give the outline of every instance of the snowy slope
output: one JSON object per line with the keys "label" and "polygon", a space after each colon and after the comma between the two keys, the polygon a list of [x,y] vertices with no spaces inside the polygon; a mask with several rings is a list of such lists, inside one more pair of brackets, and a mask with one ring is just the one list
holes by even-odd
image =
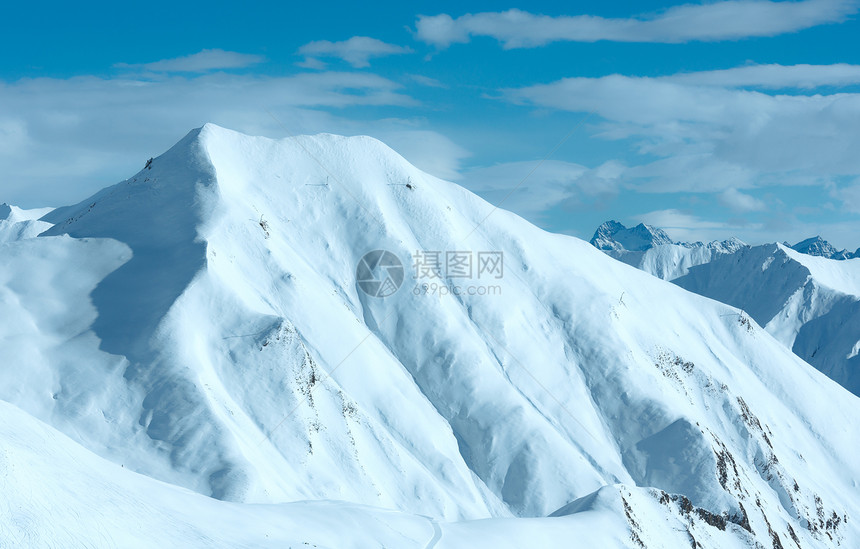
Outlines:
{"label": "snowy slope", "polygon": [[810,271],[811,276],[822,284],[834,290],[847,294],[860,296],[860,261],[849,260],[836,262],[829,258],[811,256],[788,249],[783,248],[788,257],[800,263]]}
{"label": "snowy slope", "polygon": [[34,237],[46,230],[50,228],[51,224],[38,220],[43,216],[50,212],[52,208],[25,210],[4,203],[0,205],[0,243],[10,242]]}
{"label": "snowy slope", "polygon": [[[248,505],[219,501],[142,476],[95,456],[56,431],[6,403],[0,401],[0,510],[0,539],[5,547],[59,547],[126,548],[175,547],[208,549],[217,548],[278,548],[289,547],[443,549],[542,547],[548,549],[569,547],[571,538],[588,547],[635,547],[625,513],[625,505],[639,504],[643,526],[667,513],[646,490],[621,486],[608,488],[575,502],[549,519],[495,519],[443,524],[430,518],[335,501],[308,501],[274,505]],[[679,546],[695,535],[704,540],[714,537],[725,547],[742,547],[729,533],[711,528],[692,514],[679,511],[669,515],[671,529],[645,531],[639,526],[637,537],[648,541],[650,546]]]}
{"label": "snowy slope", "polygon": [[674,281],[681,287],[743,309],[754,319],[799,356],[854,393],[860,395],[860,289],[860,259],[837,260],[805,254],[779,244],[771,244],[747,249],[692,269],[688,275]]}
{"label": "snowy slope", "polygon": [[642,224],[629,228],[616,221],[609,221],[602,224],[596,231],[590,242],[594,246],[608,255],[625,263],[647,272],[664,280],[673,280],[686,274],[691,267],[707,263],[719,256],[732,253],[747,246],[741,241],[734,238],[722,241],[688,243],[684,242],[674,242],[662,229]]}
{"label": "snowy slope", "polygon": [[[445,520],[490,519],[449,525],[438,547],[485,535],[511,540],[540,539],[565,522],[511,517],[569,516],[580,537],[591,517],[612,527],[595,546],[676,547],[693,537],[705,547],[773,545],[776,538],[805,547],[858,544],[858,466],[852,454],[860,442],[859,400],[803,362],[744,315],[613,260],[582,240],[545,233],[510,213],[496,210],[464,189],[423,174],[377,140],[324,135],[276,141],[242,135],[209,125],[195,131],[132,178],[44,219],[55,225],[42,237],[5,245],[16,254],[14,262],[0,264],[0,318],[29,318],[28,322],[0,322],[0,339],[15,342],[24,354],[0,345],[1,396],[116,464],[215,498],[248,504],[312,500],[341,500]],[[412,278],[414,251],[503,252],[503,277],[448,281],[466,288],[493,288],[494,295],[444,294]],[[408,267],[404,288],[384,299],[367,296],[356,286],[355,267],[366,251],[389,249]]]}
{"label": "snowy slope", "polygon": [[[860,307],[860,261],[850,261],[855,255],[844,250],[839,251],[820,237],[812,237],[793,246],[772,244],[751,249],[736,239],[706,244],[666,243],[658,235],[666,235],[661,229],[640,225],[630,230],[617,222],[612,221],[601,224],[590,243],[608,255],[665,280],[670,280],[689,290],[746,310],[759,323],[802,358],[856,394],[860,394]],[[641,238],[630,244],[630,233],[645,234],[657,235],[654,239]],[[791,262],[793,267],[785,268],[786,262]]]}
{"label": "snowy slope", "polygon": [[0,402],[0,539],[4,547],[61,547],[134,548],[169,547],[198,548],[263,547],[425,547],[424,542],[432,538],[434,529],[426,519],[401,515],[392,512],[329,502],[288,504],[275,506],[243,505],[217,501],[134,473],[118,465],[107,462],[82,448],[66,437],[6,403]]}

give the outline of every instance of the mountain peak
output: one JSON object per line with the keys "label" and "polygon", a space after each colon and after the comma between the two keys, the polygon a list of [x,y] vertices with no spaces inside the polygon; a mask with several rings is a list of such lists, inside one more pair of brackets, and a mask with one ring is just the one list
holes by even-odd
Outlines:
{"label": "mountain peak", "polygon": [[686,274],[690,267],[708,262],[716,256],[736,252],[748,245],[734,237],[721,241],[714,240],[708,243],[698,242],[693,243],[673,241],[666,232],[659,228],[640,223],[630,229],[617,221],[611,220],[600,225],[590,242],[595,247],[615,258],[666,280],[672,280]]}
{"label": "mountain peak", "polygon": [[0,204],[0,244],[11,242],[34,237],[43,231],[49,229],[51,225],[40,220],[40,218],[51,211],[51,208],[46,208],[27,210],[4,203]]}
{"label": "mountain peak", "polygon": [[831,244],[820,236],[815,236],[802,241],[790,247],[794,250],[809,255],[829,258],[832,259],[848,259],[856,255],[846,250],[838,250]]}
{"label": "mountain peak", "polygon": [[660,244],[673,244],[672,239],[661,229],[641,223],[633,227],[628,228],[616,220],[610,220],[600,225],[591,240],[591,244],[601,250],[628,251],[644,251]]}
{"label": "mountain peak", "polygon": [[719,241],[715,240],[707,244],[706,247],[726,253],[730,253],[741,249],[748,246],[745,242],[735,237],[731,237],[725,240]]}

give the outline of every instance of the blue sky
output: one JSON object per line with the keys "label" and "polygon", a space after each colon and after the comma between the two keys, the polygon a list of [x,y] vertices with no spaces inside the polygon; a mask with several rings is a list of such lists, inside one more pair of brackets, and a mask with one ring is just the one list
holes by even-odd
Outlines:
{"label": "blue sky", "polygon": [[[161,153],[190,129],[209,121],[244,132],[279,137],[292,133],[368,134],[381,139],[421,168],[472,189],[495,204],[519,185],[503,205],[547,229],[588,238],[599,223],[612,217],[628,224],[643,221],[666,227],[672,236],[693,241],[737,236],[751,243],[800,239],[816,234],[852,250],[860,246],[860,31],[857,2],[840,0],[777,2],[739,0],[684,4],[646,2],[501,4],[480,2],[382,3],[372,7],[355,3],[263,4],[246,8],[222,2],[172,4],[167,2],[9,5],[0,24],[0,43],[5,53],[0,70],[0,200],[28,207],[69,204],[136,172],[148,157]],[[523,179],[556,146],[556,153]]]}

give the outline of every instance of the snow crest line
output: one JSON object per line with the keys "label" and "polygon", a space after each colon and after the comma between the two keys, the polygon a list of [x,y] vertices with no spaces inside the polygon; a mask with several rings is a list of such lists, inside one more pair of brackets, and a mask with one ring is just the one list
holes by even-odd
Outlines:
{"label": "snow crest line", "polygon": [[349,189],[347,185],[340,181],[324,163],[297,139],[297,137],[272,113],[267,108],[266,111],[275,121],[311,159],[315,162],[335,181],[339,184],[360,207],[369,215],[384,227],[384,223],[365,206],[359,200]]}

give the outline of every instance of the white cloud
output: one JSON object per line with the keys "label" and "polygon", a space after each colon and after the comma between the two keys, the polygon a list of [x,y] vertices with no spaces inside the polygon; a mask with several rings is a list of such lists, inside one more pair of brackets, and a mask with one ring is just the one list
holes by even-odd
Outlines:
{"label": "white cloud", "polygon": [[641,222],[663,228],[673,239],[687,242],[723,240],[734,236],[752,245],[788,241],[794,243],[819,234],[838,248],[854,251],[859,246],[856,222],[830,222],[826,220],[819,222],[805,222],[790,216],[774,216],[761,222],[748,223],[743,220],[715,221],[704,219],[694,213],[673,209],[666,209],[649,212],[631,217],[633,223]]}
{"label": "white cloud", "polygon": [[412,74],[408,77],[417,83],[423,86],[437,88],[448,88],[448,86],[442,82],[438,80],[424,75],[416,74]]}
{"label": "white cloud", "polygon": [[726,223],[709,221],[703,220],[692,214],[675,209],[664,209],[650,212],[633,217],[636,221],[662,228],[668,231],[675,230],[692,230],[715,229],[723,230],[727,225]]}
{"label": "white cloud", "polygon": [[[375,134],[377,127],[371,122],[354,123],[317,109],[335,109],[352,106],[409,106],[417,103],[402,92],[400,84],[373,74],[325,72],[301,74],[279,78],[218,73],[195,76],[172,76],[153,79],[127,78],[106,79],[89,76],[60,79],[40,78],[0,84],[0,158],[4,167],[0,179],[0,200],[25,206],[61,205],[76,201],[139,170],[145,158],[162,153],[191,129],[210,121],[228,127],[255,134],[283,136],[285,132],[266,111],[274,113],[292,133],[314,133],[322,131]],[[386,128],[396,128],[397,122],[388,122]]]}
{"label": "white cloud", "polygon": [[[677,142],[678,152],[674,154],[667,150],[668,157],[642,164],[630,166],[623,175],[624,181],[644,192],[662,193],[699,191],[704,192],[719,192],[732,188],[749,188],[755,185],[757,174],[753,169],[717,158],[711,153],[683,152],[684,148],[694,148],[690,143]],[[660,148],[670,149],[670,145]]]}
{"label": "white cloud", "polygon": [[403,121],[387,121],[375,123],[373,136],[383,141],[407,159],[411,163],[420,169],[442,179],[451,181],[460,179],[463,159],[470,157],[471,153],[445,136],[436,132],[418,129],[404,128]]}
{"label": "white cloud", "polygon": [[154,62],[138,64],[118,63],[114,65],[115,68],[152,71],[169,73],[178,72],[200,73],[218,70],[243,68],[263,62],[265,58],[261,56],[214,49],[204,49],[198,53],[186,56],[162,60]]}
{"label": "white cloud", "polygon": [[370,59],[387,56],[412,53],[410,48],[387,43],[371,37],[355,36],[347,40],[338,42],[333,42],[325,40],[309,42],[299,49],[298,54],[306,56],[302,66],[319,66],[320,62],[317,58],[338,58],[347,62],[356,68],[365,68],[370,66]]}
{"label": "white cloud", "polygon": [[853,213],[860,214],[860,179],[854,183],[850,185],[833,189],[831,195],[841,201],[843,209]]}
{"label": "white cloud", "polygon": [[682,84],[705,86],[730,87],[751,87],[767,89],[780,89],[787,88],[810,89],[826,86],[842,86],[860,83],[860,66],[847,64],[815,65],[804,64],[789,66],[774,64],[754,65],[721,70],[704,71],[680,74],[662,78],[661,80]]}
{"label": "white cloud", "polygon": [[324,62],[318,59],[310,57],[308,57],[294,64],[297,66],[303,68],[315,70],[325,70],[328,65]]}
{"label": "white cloud", "polygon": [[474,168],[465,172],[461,184],[497,205],[504,199],[503,207],[532,220],[540,219],[549,209],[560,206],[575,208],[585,203],[602,203],[616,196],[619,190],[618,176],[623,172],[623,166],[613,162],[606,163],[593,169],[574,163],[556,160],[534,160],[501,163],[486,167]]}
{"label": "white cloud", "polygon": [[631,217],[636,223],[640,222],[664,229],[673,240],[688,242],[722,240],[735,236],[750,243],[767,242],[767,238],[762,239],[763,224],[745,225],[705,220],[693,214],[675,209],[666,209],[646,213]]}
{"label": "white cloud", "polygon": [[9,159],[13,159],[23,153],[31,143],[30,137],[28,134],[26,123],[21,117],[9,113],[5,116],[0,118],[0,157],[6,157]]}
{"label": "white cloud", "polygon": [[502,12],[489,12],[469,14],[454,18],[447,14],[432,16],[419,16],[416,22],[416,36],[420,40],[443,49],[454,43],[465,43],[475,36],[488,36],[499,40],[506,49],[541,46],[558,41],[594,42],[598,41],[679,43],[693,41],[735,40],[750,37],[772,36],[796,31],[828,23],[840,22],[858,9],[854,0],[812,0],[775,2],[760,0],[731,0],[702,4],[689,4],[673,7],[661,12],[630,18],[609,18],[587,15],[553,17],[533,14],[515,9]]}
{"label": "white cloud", "polygon": [[766,209],[766,204],[761,200],[739,191],[735,188],[729,188],[719,195],[719,200],[722,205],[729,208],[734,211],[742,213],[747,212],[762,211]]}
{"label": "white cloud", "polygon": [[[637,152],[656,158],[630,168],[623,177],[640,191],[660,192],[683,191],[713,192],[775,184],[820,185],[835,176],[858,176],[860,172],[860,94],[834,93],[827,95],[779,95],[750,90],[696,85],[671,81],[673,77],[647,78],[612,75],[598,78],[568,78],[548,84],[504,91],[503,96],[512,101],[539,107],[580,112],[594,111],[602,120],[592,127],[596,136],[609,140],[629,140]],[[694,81],[697,73],[684,76]]]}

